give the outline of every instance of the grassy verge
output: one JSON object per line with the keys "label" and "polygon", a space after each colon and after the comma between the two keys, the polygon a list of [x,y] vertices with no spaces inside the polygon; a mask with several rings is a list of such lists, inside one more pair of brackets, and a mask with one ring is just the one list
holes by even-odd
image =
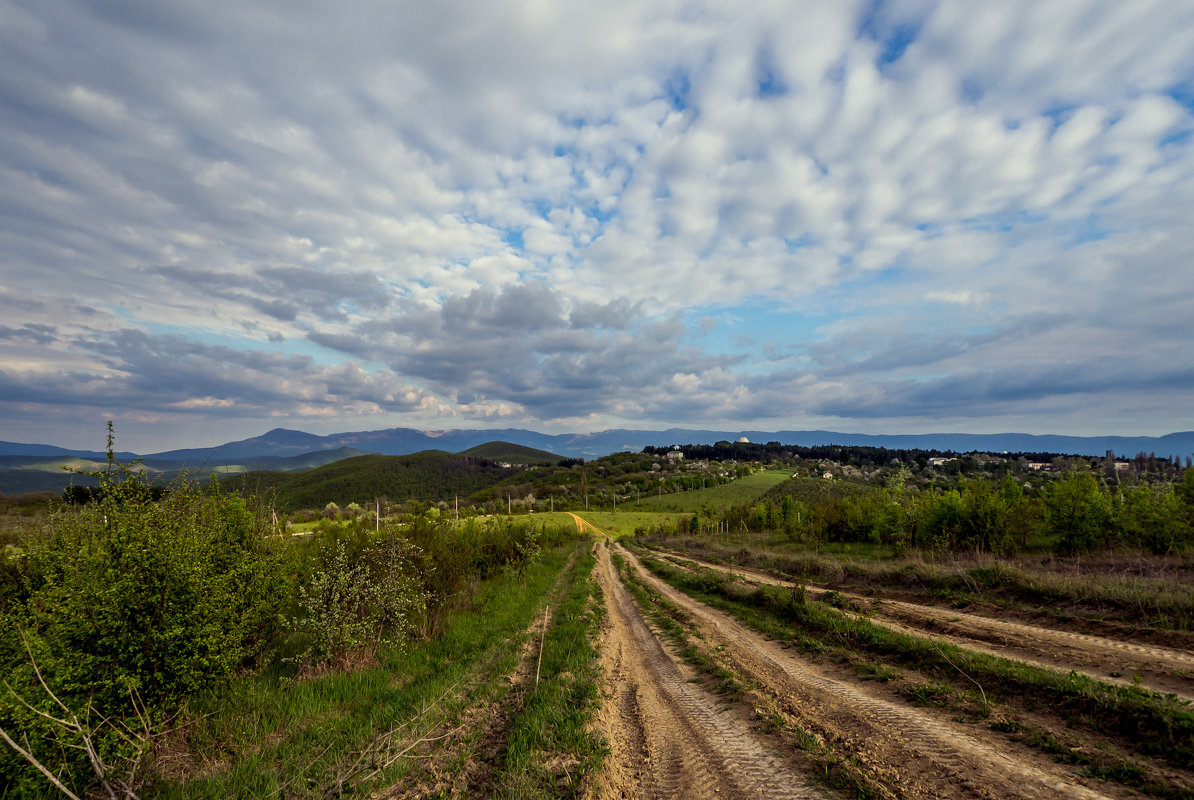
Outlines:
{"label": "grassy verge", "polygon": [[748,702],[756,711],[759,730],[765,734],[778,736],[790,747],[799,752],[810,768],[809,772],[826,785],[860,799],[871,798],[883,795],[882,784],[860,766],[850,754],[842,754],[831,744],[785,717],[775,700],[738,673],[694,632],[691,621],[685,613],[642,581],[620,556],[614,555],[613,559],[623,582],[641,610],[678,650],[681,657],[707,678],[711,689],[728,698]]}
{"label": "grassy verge", "polygon": [[547,550],[520,575],[502,575],[485,582],[471,608],[454,611],[440,636],[402,650],[381,650],[375,666],[293,682],[273,673],[245,680],[222,698],[218,707],[193,706],[192,720],[161,753],[155,766],[159,775],[150,794],[162,797],[322,797],[342,789],[365,789],[393,784],[421,768],[416,760],[395,756],[404,751],[417,756],[432,746],[432,739],[453,731],[466,739],[479,734],[460,727],[469,708],[499,701],[510,688],[506,678],[518,662],[527,629],[575,545]]}
{"label": "grassy verge", "polygon": [[541,661],[537,662],[538,681],[528,686],[520,710],[512,717],[505,749],[499,757],[492,796],[507,798],[568,798],[581,796],[589,775],[598,769],[607,750],[604,742],[587,728],[598,703],[597,682],[600,664],[593,643],[603,610],[597,585],[589,578],[595,560],[588,551],[577,559],[569,575],[568,587],[557,607],[550,609],[550,624],[543,642]]}
{"label": "grassy verge", "polygon": [[[901,691],[913,704],[942,706],[970,717],[972,721],[989,717],[996,702],[1028,711],[1042,709],[1059,716],[1070,726],[1104,735],[1123,749],[1160,759],[1179,769],[1194,769],[1194,710],[1172,696],[1161,696],[1147,690],[1111,685],[1074,673],[1061,673],[895,632],[806,597],[802,591],[744,584],[723,573],[706,570],[685,571],[654,558],[643,557],[643,565],[671,585],[712,606],[732,614],[764,634],[814,652],[831,653],[882,680],[892,676],[892,667],[911,670],[923,676]],[[1123,759],[1091,759],[1087,756],[1088,772],[1164,797],[1185,797],[1181,786],[1146,777],[1143,768]],[[1021,738],[1027,744],[1040,746],[1041,736]]]}

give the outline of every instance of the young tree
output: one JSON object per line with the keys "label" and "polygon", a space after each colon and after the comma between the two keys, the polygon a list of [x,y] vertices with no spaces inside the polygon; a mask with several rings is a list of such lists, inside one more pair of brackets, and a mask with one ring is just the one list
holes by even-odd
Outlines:
{"label": "young tree", "polygon": [[1092,476],[1085,474],[1074,474],[1050,484],[1043,493],[1047,531],[1057,537],[1056,548],[1062,553],[1073,553],[1093,550],[1108,543],[1114,536],[1114,520],[1110,499]]}

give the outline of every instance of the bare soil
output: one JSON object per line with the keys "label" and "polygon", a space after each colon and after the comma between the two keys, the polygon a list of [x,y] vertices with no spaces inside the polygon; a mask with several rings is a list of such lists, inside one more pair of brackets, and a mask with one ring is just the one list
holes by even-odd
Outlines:
{"label": "bare soil", "polygon": [[605,769],[592,789],[594,798],[731,798],[757,800],[764,798],[822,798],[827,794],[815,787],[754,733],[749,718],[733,704],[728,705],[691,681],[692,674],[668,651],[651,631],[614,570],[605,543],[597,543],[596,577],[604,595],[608,612],[600,646],[603,671],[602,704],[597,723],[611,749]]}
{"label": "bare soil", "polygon": [[[1077,776],[1068,768],[1029,748],[1018,746],[991,732],[968,727],[886,696],[882,689],[806,659],[748,629],[733,618],[692,599],[651,575],[628,553],[624,554],[642,580],[688,616],[694,633],[718,648],[737,673],[775,700],[787,722],[811,732],[862,767],[882,785],[882,795],[899,798],[1076,798],[1085,799],[1134,796],[1130,790]],[[616,578],[611,571],[606,578],[617,592]]]}

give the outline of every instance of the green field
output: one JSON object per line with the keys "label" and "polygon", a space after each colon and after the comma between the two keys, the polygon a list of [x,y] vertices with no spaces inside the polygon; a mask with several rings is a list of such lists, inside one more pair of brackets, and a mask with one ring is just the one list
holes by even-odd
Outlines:
{"label": "green field", "polygon": [[578,515],[602,531],[615,538],[634,535],[637,529],[644,528],[652,531],[662,525],[674,526],[681,514],[673,513],[624,511],[612,512],[593,512],[578,512]]}
{"label": "green field", "polygon": [[721,508],[743,504],[755,499],[791,477],[791,469],[774,469],[760,471],[724,484],[705,489],[676,493],[666,493],[661,496],[648,496],[626,506],[629,511],[662,511],[688,513],[709,508]]}

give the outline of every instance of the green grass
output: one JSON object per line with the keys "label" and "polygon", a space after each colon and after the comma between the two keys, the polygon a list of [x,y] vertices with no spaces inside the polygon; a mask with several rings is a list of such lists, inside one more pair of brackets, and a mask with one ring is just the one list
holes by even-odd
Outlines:
{"label": "green grass", "polygon": [[595,558],[587,551],[575,563],[569,575],[568,588],[557,608],[551,609],[549,630],[543,642],[540,680],[527,687],[520,710],[512,717],[505,749],[501,755],[492,790],[493,797],[528,798],[580,797],[587,783],[586,776],[598,769],[607,750],[604,741],[587,727],[598,705],[599,660],[593,643],[603,610],[599,588],[589,578]]}
{"label": "green grass", "polygon": [[628,510],[643,511],[691,513],[709,508],[719,509],[752,501],[792,477],[791,468],[759,471],[724,484],[702,489],[677,493],[664,493],[660,495],[646,495],[636,502],[628,504]]}
{"label": "green grass", "polygon": [[654,530],[661,525],[674,526],[680,515],[671,513],[622,511],[615,512],[581,511],[576,513],[597,528],[615,538],[634,535],[640,529]]}
{"label": "green grass", "polygon": [[[521,576],[496,577],[481,587],[472,608],[454,612],[441,637],[400,650],[382,650],[377,666],[289,683],[276,672],[245,680],[214,705],[195,705],[185,736],[164,751],[156,767],[164,775],[153,788],[153,796],[184,798],[263,797],[321,797],[343,783],[350,786],[369,772],[351,766],[363,754],[383,755],[422,737],[439,735],[459,724],[468,708],[500,701],[510,687],[506,678],[518,662],[526,631],[565,564],[573,546],[549,550]],[[400,759],[362,784],[364,790],[392,784],[420,768],[418,760]],[[465,738],[479,732],[464,731]]]}
{"label": "green grass", "polygon": [[[900,633],[848,615],[791,589],[740,583],[723,573],[703,570],[688,572],[647,556],[642,563],[666,582],[706,603],[730,613],[766,635],[810,650],[835,652],[842,657],[856,660],[860,652],[888,666],[893,664],[925,674],[930,682],[911,699],[930,704],[948,704],[949,699],[933,681],[945,681],[962,687],[972,679],[984,688],[982,707],[989,699],[1031,707],[1050,707],[1069,724],[1105,735],[1128,749],[1163,760],[1183,770],[1194,768],[1194,709],[1172,696],[1162,696],[1139,688],[1111,685],[1073,672],[1062,673]],[[972,684],[954,690],[974,700]],[[974,708],[969,710],[979,717],[990,709]]]}
{"label": "green grass", "polygon": [[525,519],[532,520],[537,524],[544,523],[548,525],[561,526],[571,528],[575,528],[575,521],[571,515],[567,512],[560,511],[552,512],[543,512],[537,511],[533,514],[524,517],[519,514],[519,519]]}

